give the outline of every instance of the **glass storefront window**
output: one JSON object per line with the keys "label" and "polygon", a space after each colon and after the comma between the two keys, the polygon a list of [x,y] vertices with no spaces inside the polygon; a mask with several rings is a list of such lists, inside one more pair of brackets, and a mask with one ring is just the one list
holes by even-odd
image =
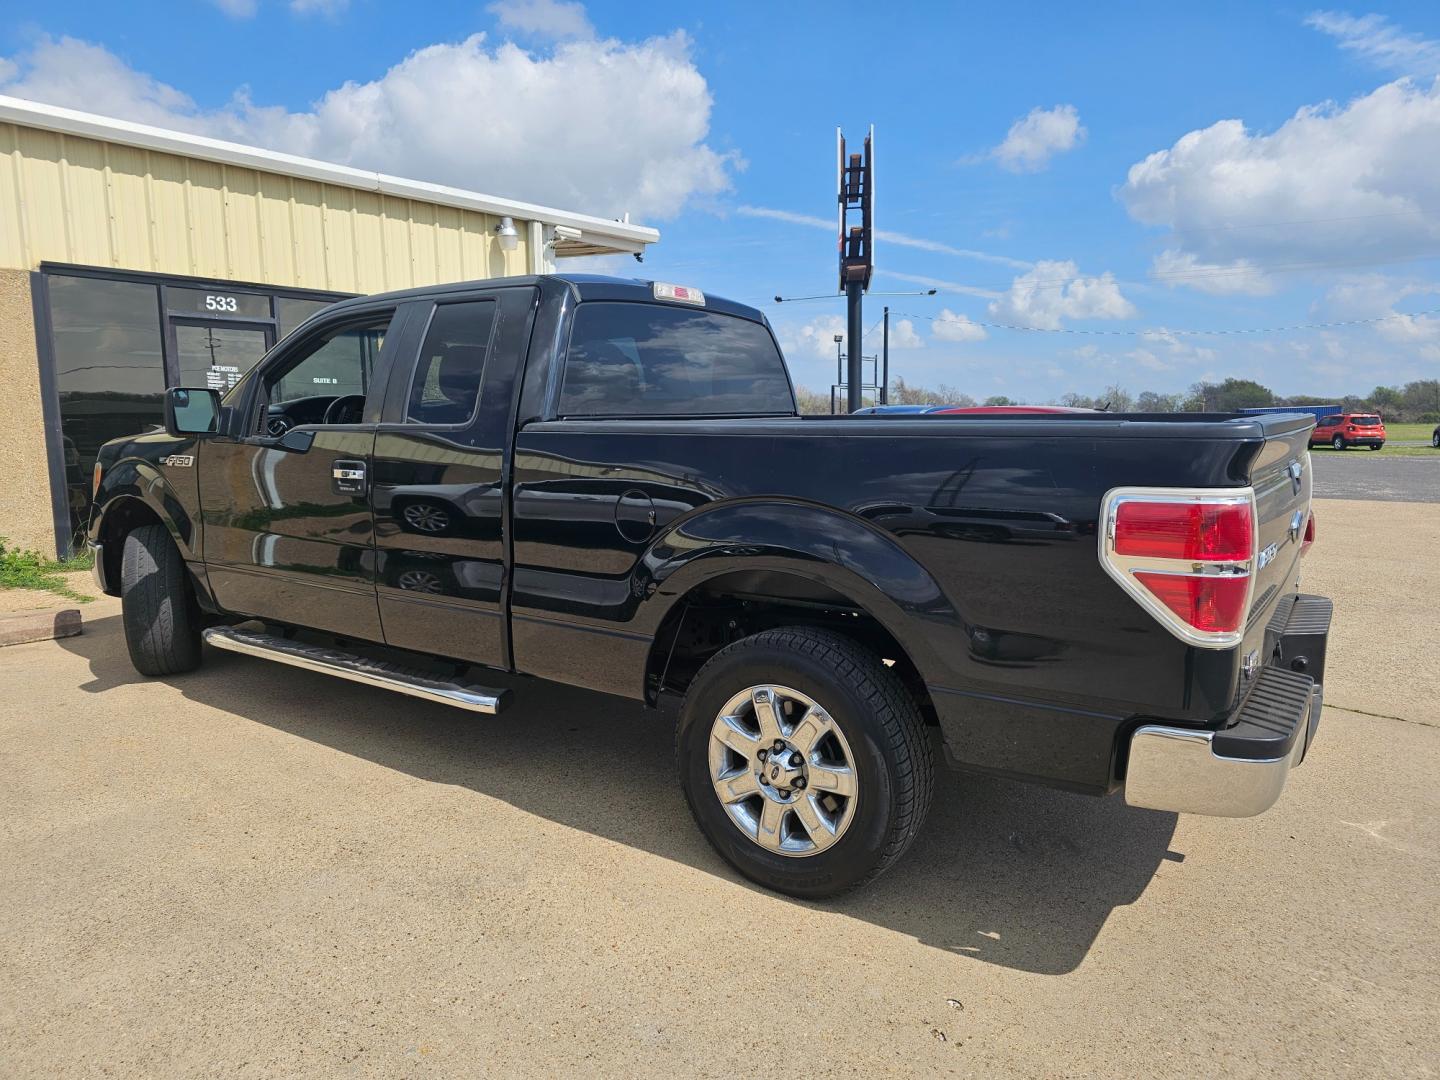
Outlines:
{"label": "glass storefront window", "polygon": [[89,516],[91,474],[99,446],[111,439],[133,434],[163,423],[162,397],[165,386],[162,339],[156,285],[50,274],[48,284],[68,501],[73,533],[82,535]]}
{"label": "glass storefront window", "polygon": [[330,305],[333,301],[326,301],[289,297],[276,297],[276,313],[280,338],[285,337],[314,313]]}
{"label": "glass storefront window", "polygon": [[216,389],[224,394],[263,357],[267,349],[267,330],[257,328],[185,324],[176,322],[175,333],[180,387]]}
{"label": "glass storefront window", "polygon": [[[53,335],[49,351],[53,354],[63,442],[61,453],[71,530],[70,550],[81,549],[89,515],[91,474],[100,445],[113,439],[134,435],[163,424],[163,398],[168,372],[175,372],[176,385],[229,391],[265,354],[274,341],[335,301],[282,294],[262,287],[161,279],[127,280],[123,270],[107,277],[58,269],[45,270]],[[311,368],[309,386],[319,393],[362,393],[378,339],[333,343]]]}

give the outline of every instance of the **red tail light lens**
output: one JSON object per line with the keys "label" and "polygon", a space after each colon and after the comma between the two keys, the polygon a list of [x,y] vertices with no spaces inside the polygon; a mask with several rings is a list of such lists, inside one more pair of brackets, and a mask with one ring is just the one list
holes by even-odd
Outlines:
{"label": "red tail light lens", "polygon": [[1309,550],[1316,540],[1317,532],[1316,519],[1312,510],[1307,518],[1301,546],[1301,556],[1305,555]]}
{"label": "red tail light lens", "polygon": [[1249,576],[1206,576],[1152,573],[1137,571],[1134,576],[1169,609],[1190,626],[1204,633],[1228,633],[1238,631],[1243,624],[1249,581]]}
{"label": "red tail light lens", "polygon": [[1101,560],[1106,571],[1125,591],[1168,630],[1187,643],[1209,648],[1232,648],[1243,639],[1256,570],[1255,499],[1253,489],[1188,489],[1116,488],[1104,500],[1105,527],[1101,537]]}
{"label": "red tail light lens", "polygon": [[1253,528],[1251,508],[1248,502],[1216,503],[1143,501],[1138,500],[1119,503],[1114,524],[1115,554],[1132,557],[1192,560],[1244,561],[1251,557],[1253,545]]}

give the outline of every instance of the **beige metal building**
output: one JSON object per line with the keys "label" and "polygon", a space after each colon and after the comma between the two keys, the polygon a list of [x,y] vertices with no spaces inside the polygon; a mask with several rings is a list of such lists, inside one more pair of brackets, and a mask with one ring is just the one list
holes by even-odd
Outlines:
{"label": "beige metal building", "polygon": [[340,297],[459,280],[548,272],[559,257],[642,252],[660,236],[652,229],[0,96],[0,418],[0,532],[11,546],[67,554],[88,513],[90,471],[100,444],[161,422],[161,395],[168,384],[228,386],[303,318]]}

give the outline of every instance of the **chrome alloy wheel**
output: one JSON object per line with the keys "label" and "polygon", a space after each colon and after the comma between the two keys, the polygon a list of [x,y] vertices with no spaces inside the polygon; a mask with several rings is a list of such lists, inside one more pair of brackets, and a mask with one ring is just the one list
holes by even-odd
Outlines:
{"label": "chrome alloy wheel", "polygon": [[824,708],[804,694],[786,687],[768,684],[751,687],[728,700],[713,722],[709,743],[709,765],[713,789],[734,825],[764,849],[782,855],[802,858],[822,852],[839,840],[854,817],[858,791],[853,755],[837,724]]}

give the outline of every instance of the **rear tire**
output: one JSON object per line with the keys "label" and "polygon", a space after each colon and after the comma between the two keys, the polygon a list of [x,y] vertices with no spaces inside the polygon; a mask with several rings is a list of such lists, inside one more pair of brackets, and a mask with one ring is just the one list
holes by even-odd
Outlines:
{"label": "rear tire", "polygon": [[125,537],[122,555],[121,580],[122,618],[129,656],[138,673],[149,676],[160,676],[192,671],[201,663],[199,616],[181,554],[164,526],[157,524],[138,527]]}
{"label": "rear tire", "polygon": [[[676,749],[682,788],[696,823],[718,853],[745,877],[777,892],[808,899],[827,898],[868,882],[894,864],[914,841],[928,810],[934,784],[931,747],[918,706],[905,686],[874,654],[846,637],[822,630],[796,626],[761,632],[724,648],[706,663],[688,689],[677,730]],[[778,756],[751,694],[783,701],[777,721],[785,748]],[[744,730],[717,741],[722,716],[739,712],[740,727],[760,731],[752,752]],[[774,786],[762,778],[777,760],[794,768]],[[829,734],[806,740],[802,717],[812,715]],[[769,841],[762,840],[768,813],[773,823]]]}
{"label": "rear tire", "polygon": [[1375,451],[1382,449],[1383,443],[1378,444],[1371,444],[1369,447],[1370,450]]}
{"label": "rear tire", "polygon": [[1346,443],[1343,437],[1337,434],[1332,440],[1332,446],[1334,450],[1341,451],[1345,450],[1347,448]]}

